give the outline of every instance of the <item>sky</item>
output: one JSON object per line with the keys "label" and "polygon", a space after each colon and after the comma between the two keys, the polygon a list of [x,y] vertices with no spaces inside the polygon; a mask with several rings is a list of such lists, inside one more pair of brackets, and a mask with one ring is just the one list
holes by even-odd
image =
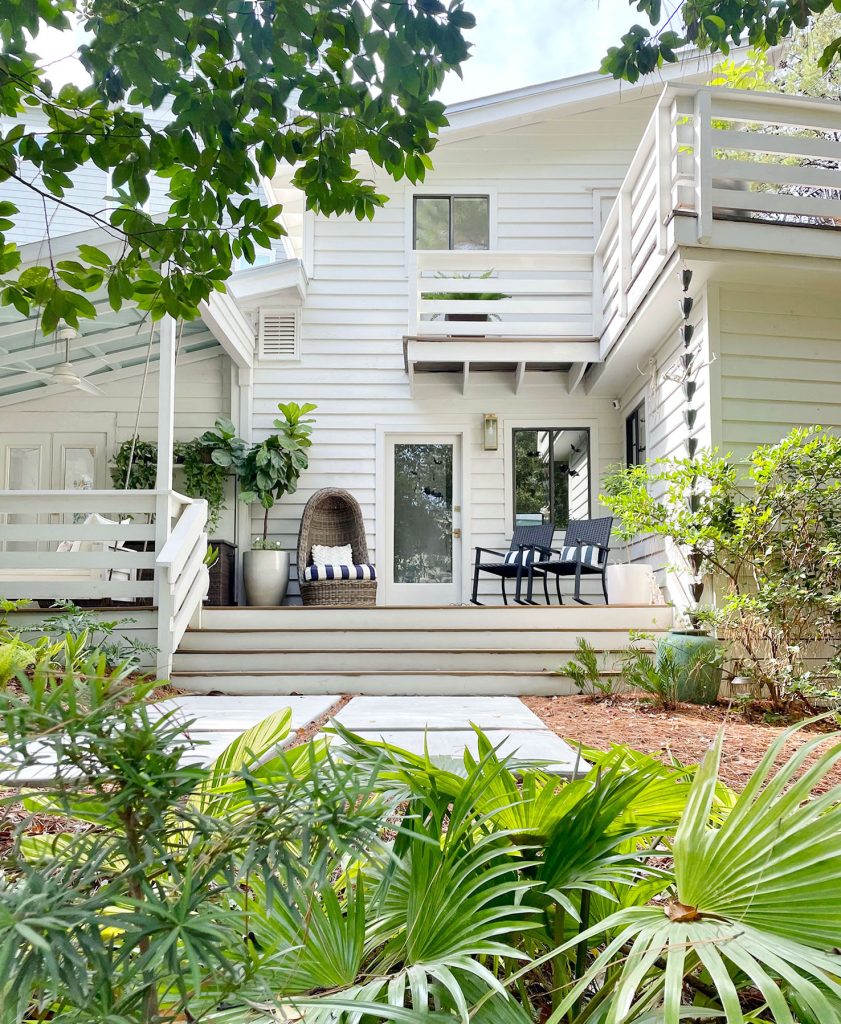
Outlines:
{"label": "sky", "polygon": [[[450,103],[597,70],[609,46],[618,44],[622,34],[635,23],[647,24],[645,17],[625,0],[467,0],[466,7],[477,17],[477,27],[467,34],[474,47],[471,58],[463,68],[463,81],[451,74],[442,92],[442,99]],[[672,5],[668,1],[663,6],[671,11]]]}
{"label": "sky", "polygon": [[[608,47],[617,44],[621,36],[631,25],[645,20],[627,0],[467,0],[466,7],[477,17],[477,27],[466,34],[474,45],[471,58],[463,67],[463,80],[450,74],[440,97],[449,103],[596,70]],[[71,56],[80,35],[44,31],[39,37],[35,47],[49,67],[54,84],[74,81],[81,85],[85,79],[78,64]],[[673,5],[667,0],[663,7],[671,9]]]}

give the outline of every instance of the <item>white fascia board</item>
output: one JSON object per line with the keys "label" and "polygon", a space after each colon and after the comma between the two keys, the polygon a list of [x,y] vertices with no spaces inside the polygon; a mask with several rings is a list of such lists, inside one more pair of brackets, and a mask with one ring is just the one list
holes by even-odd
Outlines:
{"label": "white fascia board", "polygon": [[[677,63],[664,65],[656,75],[649,76],[634,84],[618,81],[597,71],[453,104],[445,108],[449,126],[441,130],[442,143],[481,128],[545,114],[558,108],[570,114],[607,105],[611,103],[659,95],[665,85],[677,82],[704,84],[714,66],[722,60],[722,55],[699,54],[697,50],[686,51]],[[748,54],[749,46],[733,47],[728,58],[737,61]]]}
{"label": "white fascia board", "polygon": [[199,311],[202,319],[236,366],[249,367],[254,363],[255,335],[252,326],[240,311],[233,298],[228,292],[219,292],[213,291],[207,300],[199,303]]}
{"label": "white fascia board", "polygon": [[239,304],[251,306],[279,292],[292,290],[294,294],[291,301],[302,304],[307,297],[308,277],[300,259],[290,259],[243,270],[231,276],[227,283],[228,290]]}

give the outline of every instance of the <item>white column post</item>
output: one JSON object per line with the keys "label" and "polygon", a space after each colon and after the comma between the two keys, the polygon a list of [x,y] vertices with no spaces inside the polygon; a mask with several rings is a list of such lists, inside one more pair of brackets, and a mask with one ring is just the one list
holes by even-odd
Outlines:
{"label": "white column post", "polygon": [[[236,373],[237,415],[236,425],[239,436],[250,445],[253,435],[253,368],[249,366],[233,367]],[[235,592],[238,603],[244,603],[244,589],[242,579],[243,553],[250,548],[251,538],[251,512],[248,506],[240,504],[237,516],[237,534],[235,538],[238,554]]]}
{"label": "white column post", "polygon": [[[173,460],[175,389],[176,328],[175,320],[167,314],[161,321],[159,328],[159,379],[157,417],[157,434],[156,515],[155,548],[157,558],[169,536],[171,528],[171,505],[170,496],[173,489]],[[162,678],[168,677],[172,667],[172,628],[173,610],[169,579],[162,576],[165,571],[156,565],[154,591],[158,617],[157,623],[158,673]]]}

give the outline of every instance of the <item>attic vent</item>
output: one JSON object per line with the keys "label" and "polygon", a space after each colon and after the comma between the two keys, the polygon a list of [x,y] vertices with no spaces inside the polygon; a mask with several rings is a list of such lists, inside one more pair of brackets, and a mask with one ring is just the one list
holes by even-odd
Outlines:
{"label": "attic vent", "polygon": [[293,360],[299,358],[299,321],[298,310],[261,309],[259,314],[258,337],[258,358],[264,360]]}

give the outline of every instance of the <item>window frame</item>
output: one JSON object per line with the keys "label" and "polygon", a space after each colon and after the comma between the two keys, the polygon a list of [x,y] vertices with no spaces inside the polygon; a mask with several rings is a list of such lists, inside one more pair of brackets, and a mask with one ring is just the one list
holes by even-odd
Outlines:
{"label": "window frame", "polygon": [[[647,460],[646,456],[648,435],[647,430],[647,415],[646,402],[644,398],[628,412],[625,418],[625,463],[627,467],[644,465]],[[640,419],[645,424],[645,433],[643,439],[644,443],[640,444]]]}
{"label": "window frame", "polygon": [[[587,493],[587,519],[592,518],[593,508],[593,455],[594,433],[593,427],[585,424],[546,426],[545,425],[517,424],[510,425],[508,432],[510,439],[510,481],[509,492],[511,504],[511,512],[508,518],[508,529],[512,531],[518,528],[517,520],[516,497],[517,491],[515,434],[519,432],[549,432],[555,434],[568,432],[587,433],[587,456],[588,470]],[[549,465],[549,507],[554,507],[554,436],[551,442],[552,448]],[[555,532],[564,532],[568,525],[555,523]]]}
{"label": "window frame", "polygon": [[[442,252],[465,251],[487,252],[495,249],[496,239],[495,195],[488,190],[450,193],[434,190],[424,191],[412,192],[412,200],[409,210],[409,231],[410,251],[415,252]],[[486,200],[488,213],[488,249],[464,250],[456,250],[453,245],[454,239],[453,235],[454,231],[453,202],[458,199]],[[417,201],[426,200],[448,200],[449,205],[448,222],[448,249],[418,249],[416,244],[417,238]]]}

